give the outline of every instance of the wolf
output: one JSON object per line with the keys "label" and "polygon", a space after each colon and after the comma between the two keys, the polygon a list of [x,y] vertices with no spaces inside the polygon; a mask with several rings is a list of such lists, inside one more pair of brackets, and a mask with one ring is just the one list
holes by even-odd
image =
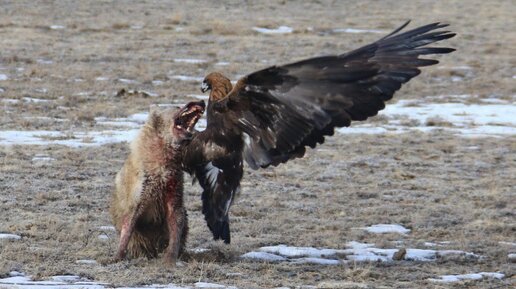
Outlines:
{"label": "wolf", "polygon": [[204,101],[199,102],[191,102],[179,109],[151,110],[148,119],[130,145],[130,152],[123,166],[116,176],[115,185],[110,207],[110,213],[114,224],[120,236],[120,240],[115,260],[119,261],[127,257],[144,257],[153,258],[165,250],[164,259],[173,265],[184,248],[188,232],[187,213],[183,203],[183,172],[181,167],[182,149],[192,137],[195,125],[204,112],[205,106]]}

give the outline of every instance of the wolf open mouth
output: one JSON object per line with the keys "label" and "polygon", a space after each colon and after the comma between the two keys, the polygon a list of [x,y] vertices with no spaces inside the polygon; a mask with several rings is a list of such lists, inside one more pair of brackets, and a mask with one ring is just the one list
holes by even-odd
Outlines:
{"label": "wolf open mouth", "polygon": [[197,122],[201,117],[205,109],[205,104],[203,100],[198,102],[190,102],[181,109],[178,113],[176,118],[174,122],[174,127],[179,131],[190,133],[192,133]]}

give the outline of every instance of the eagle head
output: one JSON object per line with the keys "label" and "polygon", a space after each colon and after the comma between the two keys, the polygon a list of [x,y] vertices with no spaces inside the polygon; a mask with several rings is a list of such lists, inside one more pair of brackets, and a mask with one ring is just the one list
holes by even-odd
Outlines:
{"label": "eagle head", "polygon": [[218,72],[212,72],[205,77],[203,81],[201,86],[201,90],[203,93],[211,89],[210,96],[210,100],[219,100],[225,97],[232,89],[232,85],[230,79]]}

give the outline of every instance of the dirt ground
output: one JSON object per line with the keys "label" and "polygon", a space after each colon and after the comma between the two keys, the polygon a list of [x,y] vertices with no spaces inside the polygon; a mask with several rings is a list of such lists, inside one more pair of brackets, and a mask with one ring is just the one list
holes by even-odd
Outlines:
{"label": "dirt ground", "polygon": [[[241,196],[232,207],[232,244],[228,246],[212,240],[201,213],[200,188],[188,182],[185,188],[190,228],[188,248],[212,248],[211,254],[196,254],[175,269],[166,267],[161,260],[138,259],[116,263],[105,263],[114,253],[117,243],[116,233],[99,227],[111,225],[107,207],[115,176],[128,153],[127,142],[84,148],[26,145],[0,146],[0,232],[20,235],[22,240],[0,240],[0,278],[14,270],[27,273],[38,279],[59,274],[75,274],[119,286],[130,286],[171,283],[189,285],[201,280],[244,288],[292,287],[310,285],[328,288],[355,288],[348,282],[356,282],[356,288],[508,288],[516,284],[516,266],[506,257],[515,251],[516,233],[516,136],[463,138],[443,131],[430,133],[337,135],[318,148],[307,153],[306,157],[275,168],[257,171],[246,170]],[[342,53],[380,38],[382,33],[334,33],[331,29],[348,27],[389,31],[412,18],[410,28],[436,21],[449,23],[458,36],[441,45],[457,48],[457,52],[439,58],[445,66],[468,66],[473,69],[468,73],[429,67],[396,94],[395,99],[414,99],[429,95],[464,94],[511,99],[516,93],[516,30],[515,1],[255,1],[191,1],[13,1],[0,4],[0,72],[9,78],[0,81],[0,99],[19,99],[18,103],[0,103],[0,130],[30,130],[89,131],[100,130],[95,117],[126,117],[135,113],[148,111],[151,104],[185,103],[191,94],[200,94],[200,81],[178,81],[173,75],[201,77],[213,70],[220,70],[234,79],[261,68],[319,55]],[[335,266],[244,261],[238,256],[263,246],[282,244],[342,249],[350,241],[373,243],[380,247],[424,248],[424,242],[446,242],[441,248],[462,250],[482,255],[479,259],[441,258],[433,262],[398,261],[385,263],[359,262]],[[471,273],[475,272],[503,272],[506,278],[464,281],[450,285],[427,281],[440,275]],[[410,234],[370,234],[359,228],[380,223],[398,223],[412,230]],[[252,31],[253,26],[275,28],[281,25],[292,26],[294,33],[281,35],[266,35]],[[121,88],[152,92],[157,94],[115,96]],[[32,161],[36,154],[50,155],[55,161],[45,163]],[[204,59],[203,63],[174,62],[174,59]],[[98,260],[98,265],[77,264],[80,259]],[[49,100],[45,102],[23,101],[24,97]],[[452,82],[452,76],[461,76],[462,82]]]}

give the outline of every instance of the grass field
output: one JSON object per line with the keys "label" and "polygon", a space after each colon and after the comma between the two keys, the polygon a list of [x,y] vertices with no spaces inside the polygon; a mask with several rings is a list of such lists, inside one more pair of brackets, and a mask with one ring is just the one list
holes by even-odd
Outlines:
{"label": "grass field", "polygon": [[[414,1],[227,1],[38,1],[1,1],[0,16],[0,233],[17,235],[0,239],[0,280],[16,271],[31,275],[33,280],[45,280],[56,275],[73,275],[114,286],[140,286],[171,283],[181,286],[204,286],[199,281],[245,288],[512,288],[516,283],[516,243],[516,117],[513,113],[516,101],[516,4],[512,1]],[[186,203],[189,213],[189,253],[176,268],[167,268],[161,259],[140,259],[111,263],[118,241],[107,210],[116,175],[128,153],[127,141],[138,127],[151,105],[181,104],[199,97],[201,80],[209,71],[219,70],[235,79],[258,69],[314,56],[342,53],[380,38],[411,18],[410,28],[436,21],[446,22],[458,35],[440,46],[456,47],[456,52],[438,58],[442,63],[428,68],[400,90],[390,104],[395,108],[401,99],[405,110],[433,108],[431,115],[423,120],[405,115],[383,114],[358,125],[354,133],[340,132],[302,158],[277,167],[256,171],[246,170],[241,195],[232,208],[232,244],[228,246],[213,241],[201,214],[200,187],[185,181]],[[331,256],[338,266],[288,260],[273,262],[240,258],[243,254],[276,245],[350,250],[352,242],[368,243],[378,249],[408,250],[419,249],[440,251],[429,261],[401,258],[384,262],[352,260],[348,251]],[[436,281],[442,275],[502,272],[503,278],[486,276],[449,283]],[[363,228],[378,224],[400,224],[411,232],[376,234]],[[263,34],[252,27],[274,29],[280,26],[291,27],[292,33]],[[461,113],[445,109],[449,103],[460,105]],[[24,288],[17,285],[0,283],[0,288]],[[21,132],[32,134],[32,138],[20,138]]]}

